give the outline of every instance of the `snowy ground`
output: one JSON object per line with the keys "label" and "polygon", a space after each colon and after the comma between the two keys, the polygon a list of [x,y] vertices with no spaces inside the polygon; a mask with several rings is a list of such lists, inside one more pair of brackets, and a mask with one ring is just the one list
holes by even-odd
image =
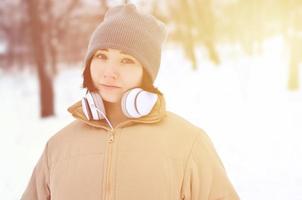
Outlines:
{"label": "snowy ground", "polygon": [[[286,48],[283,44],[281,38],[275,37],[265,43],[263,54],[259,56],[248,57],[237,51],[222,46],[222,64],[218,67],[209,62],[200,48],[199,67],[198,71],[192,71],[188,63],[184,58],[180,50],[170,46],[166,48],[163,54],[162,67],[155,84],[166,95],[167,109],[181,115],[195,124],[203,128],[211,138],[227,170],[229,176],[241,198],[249,200],[302,200],[302,149],[300,144],[302,137],[302,89],[295,92],[288,92],[286,88],[288,73]],[[56,116],[43,120],[39,119],[39,105],[37,82],[36,75],[29,72],[14,74],[5,74],[0,71],[0,156],[1,160],[0,171],[0,199],[11,200],[19,199],[27,184],[37,160],[41,154],[47,139],[73,119],[66,110],[68,106],[80,99],[83,92],[80,88],[81,80],[81,67],[73,69],[62,70],[55,81],[55,88]]]}

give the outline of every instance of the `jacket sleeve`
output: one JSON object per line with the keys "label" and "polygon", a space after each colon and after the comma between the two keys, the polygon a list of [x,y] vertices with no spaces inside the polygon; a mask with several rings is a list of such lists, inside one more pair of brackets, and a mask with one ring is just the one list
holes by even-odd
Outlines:
{"label": "jacket sleeve", "polygon": [[26,189],[23,194],[21,198],[21,200],[50,200],[49,179],[49,175],[48,154],[48,142],[45,146],[44,150],[37,163],[33,171],[30,179]]}
{"label": "jacket sleeve", "polygon": [[239,198],[231,183],[228,178],[224,167],[209,137],[205,132],[201,131],[196,138],[193,145],[189,156],[187,162],[185,170],[183,183],[182,188],[182,198],[185,200],[238,200]]}

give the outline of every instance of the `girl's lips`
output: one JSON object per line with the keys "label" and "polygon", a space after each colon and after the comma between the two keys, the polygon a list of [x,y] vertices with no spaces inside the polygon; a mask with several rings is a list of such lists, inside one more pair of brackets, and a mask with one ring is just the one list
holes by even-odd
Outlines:
{"label": "girl's lips", "polygon": [[121,87],[111,86],[110,86],[102,84],[101,86],[106,89],[119,89]]}

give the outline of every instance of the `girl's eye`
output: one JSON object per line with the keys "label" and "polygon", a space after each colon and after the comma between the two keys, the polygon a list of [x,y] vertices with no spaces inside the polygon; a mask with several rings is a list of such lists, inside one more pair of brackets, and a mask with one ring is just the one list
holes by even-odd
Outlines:
{"label": "girl's eye", "polygon": [[99,53],[95,55],[96,58],[103,59],[107,59],[107,56],[106,55],[102,53]]}
{"label": "girl's eye", "polygon": [[[133,59],[129,58],[123,58],[121,62],[121,63],[126,64],[134,64],[135,62]],[[95,56],[95,58],[99,59],[106,60],[108,59],[106,55],[102,53],[97,53]]]}
{"label": "girl's eye", "polygon": [[135,63],[132,59],[128,58],[123,58],[121,62],[125,64],[134,64]]}

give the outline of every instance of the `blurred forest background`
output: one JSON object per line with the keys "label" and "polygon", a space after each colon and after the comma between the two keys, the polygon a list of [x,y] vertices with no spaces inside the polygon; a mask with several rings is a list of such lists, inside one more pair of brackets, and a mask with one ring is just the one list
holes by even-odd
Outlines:
{"label": "blurred forest background", "polygon": [[107,9],[117,4],[131,2],[135,3],[148,12],[152,13],[167,24],[169,31],[168,43],[174,43],[182,48],[193,69],[202,66],[197,63],[196,57],[198,53],[197,48],[202,48],[206,50],[209,59],[219,68],[221,61],[217,46],[227,44],[234,48],[238,48],[248,55],[260,54],[264,40],[275,35],[281,35],[288,46],[289,54],[287,85],[288,91],[293,92],[298,90],[300,86],[299,79],[299,66],[302,61],[302,1],[295,0],[161,0],[112,1],[108,0],[67,0],[63,1],[55,0],[1,0],[0,5],[0,72],[14,72],[29,69],[36,73],[38,77],[41,117],[54,116],[54,100],[53,79],[60,71],[61,62],[71,66],[82,62],[88,43],[90,35],[96,26],[102,19]]}

